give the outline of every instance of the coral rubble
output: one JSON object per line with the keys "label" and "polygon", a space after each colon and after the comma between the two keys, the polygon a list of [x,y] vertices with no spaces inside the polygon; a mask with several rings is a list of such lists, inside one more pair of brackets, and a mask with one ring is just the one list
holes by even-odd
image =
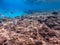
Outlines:
{"label": "coral rubble", "polygon": [[[0,25],[1,25],[0,28],[0,45],[60,45],[60,17],[58,16],[45,16],[47,15],[43,16],[39,15],[35,16],[37,15],[34,15],[30,16],[26,16],[22,18],[20,17],[21,18],[9,19],[5,20],[7,19],[3,19],[6,21],[0,20],[3,21]],[[22,19],[23,19],[23,20],[22,21]]]}

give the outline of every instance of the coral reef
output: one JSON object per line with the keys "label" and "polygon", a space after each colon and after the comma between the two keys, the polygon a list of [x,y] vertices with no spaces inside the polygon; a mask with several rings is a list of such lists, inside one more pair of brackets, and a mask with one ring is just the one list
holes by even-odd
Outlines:
{"label": "coral reef", "polygon": [[[11,19],[0,19],[1,20],[0,23],[1,21],[0,26],[0,45],[60,45],[60,16],[48,16],[44,15],[46,16],[38,15],[31,15],[31,16],[17,17],[19,18]],[[4,20],[4,21],[3,22],[3,20]]]}

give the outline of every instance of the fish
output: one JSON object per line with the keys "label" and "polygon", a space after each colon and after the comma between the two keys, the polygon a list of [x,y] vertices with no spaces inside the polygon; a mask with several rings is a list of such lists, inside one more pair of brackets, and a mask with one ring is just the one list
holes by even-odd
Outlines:
{"label": "fish", "polygon": [[11,12],[11,14],[14,14],[14,12]]}

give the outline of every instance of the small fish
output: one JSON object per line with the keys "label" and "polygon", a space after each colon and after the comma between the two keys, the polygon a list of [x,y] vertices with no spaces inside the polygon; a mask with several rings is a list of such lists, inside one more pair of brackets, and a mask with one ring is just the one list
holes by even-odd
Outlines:
{"label": "small fish", "polygon": [[6,16],[2,15],[4,14],[0,14],[0,18],[1,16],[2,18]]}
{"label": "small fish", "polygon": [[1,17],[3,15],[1,14],[0,14]]}
{"label": "small fish", "polygon": [[4,12],[7,13],[7,11]]}
{"label": "small fish", "polygon": [[11,14],[14,14],[14,12],[11,12]]}

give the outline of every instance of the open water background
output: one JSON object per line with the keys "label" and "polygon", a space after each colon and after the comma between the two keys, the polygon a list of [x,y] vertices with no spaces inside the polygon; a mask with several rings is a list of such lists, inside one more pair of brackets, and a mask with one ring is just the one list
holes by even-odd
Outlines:
{"label": "open water background", "polygon": [[29,9],[31,11],[36,11],[44,12],[48,11],[46,12],[55,11],[60,11],[60,0],[39,0],[41,1],[33,4],[33,2],[29,2],[29,0],[0,0],[0,18],[2,15],[2,17],[6,16],[9,17],[13,17],[11,18],[18,16],[20,16],[28,11],[29,13]]}

